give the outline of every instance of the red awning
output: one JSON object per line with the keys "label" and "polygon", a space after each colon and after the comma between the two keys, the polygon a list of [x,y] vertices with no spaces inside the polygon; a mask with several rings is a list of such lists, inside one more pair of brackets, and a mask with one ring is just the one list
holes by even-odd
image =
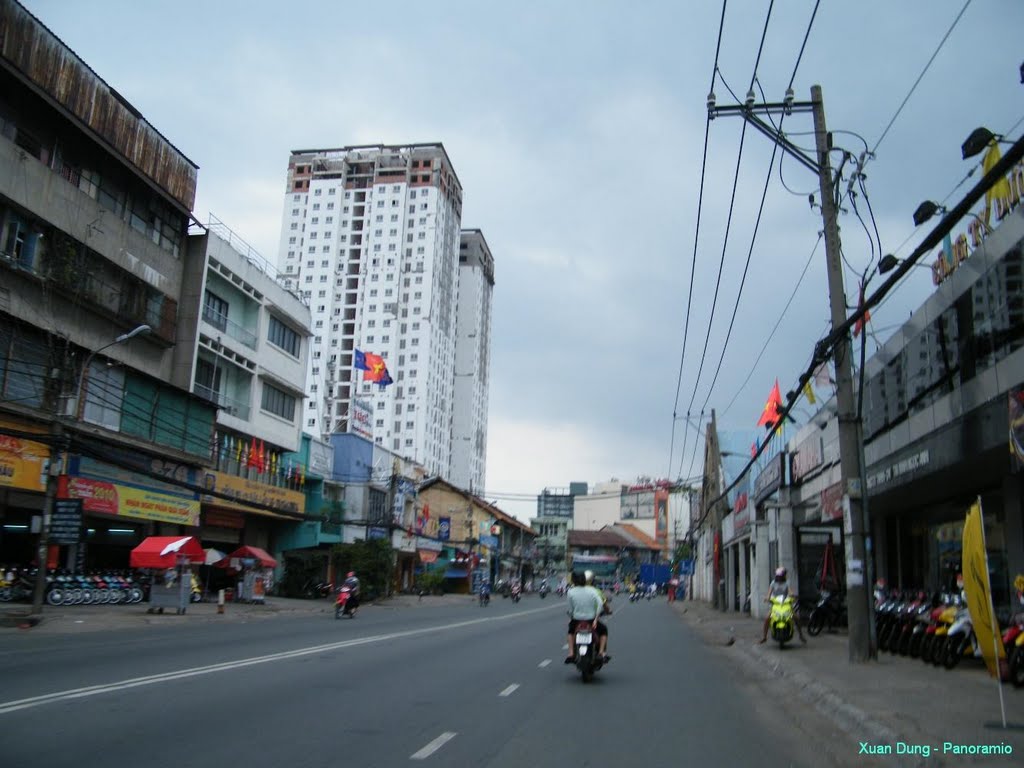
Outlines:
{"label": "red awning", "polygon": [[239,548],[227,555],[224,561],[217,564],[226,568],[232,559],[256,559],[261,567],[273,567],[277,565],[277,561],[263,549],[257,547],[245,545]]}
{"label": "red awning", "polygon": [[190,536],[156,536],[147,538],[130,552],[130,568],[167,568],[176,566],[179,561],[179,557],[183,557],[186,562],[202,564],[205,558],[205,553],[198,538]]}

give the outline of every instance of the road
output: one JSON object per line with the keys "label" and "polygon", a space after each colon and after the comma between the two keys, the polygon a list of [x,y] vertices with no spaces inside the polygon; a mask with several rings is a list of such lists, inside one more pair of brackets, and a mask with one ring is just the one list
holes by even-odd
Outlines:
{"label": "road", "polygon": [[8,635],[0,638],[0,757],[5,765],[88,768],[92,766],[143,765],[149,768],[192,766],[410,766],[658,766],[677,764],[785,766],[817,764],[822,756],[790,727],[785,716],[692,634],[665,602],[620,604],[609,621],[611,663],[586,685],[573,668],[563,665],[566,620],[563,600],[531,598],[517,604],[496,597],[486,609],[469,603],[439,605],[428,610],[367,606],[356,619],[336,621],[327,615],[305,615],[242,623],[150,627],[72,636]]}

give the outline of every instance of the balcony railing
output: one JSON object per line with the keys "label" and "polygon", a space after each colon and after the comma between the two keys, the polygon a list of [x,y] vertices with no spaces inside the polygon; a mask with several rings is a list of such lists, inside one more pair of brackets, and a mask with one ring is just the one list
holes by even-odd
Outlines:
{"label": "balcony railing", "polygon": [[245,421],[249,420],[251,408],[248,404],[230,398],[205,385],[198,383],[194,383],[194,393],[201,396],[214,403],[227,414]]}
{"label": "balcony railing", "polygon": [[215,310],[208,306],[204,306],[202,316],[204,321],[251,349],[256,350],[257,336],[240,325],[228,319],[226,315]]}

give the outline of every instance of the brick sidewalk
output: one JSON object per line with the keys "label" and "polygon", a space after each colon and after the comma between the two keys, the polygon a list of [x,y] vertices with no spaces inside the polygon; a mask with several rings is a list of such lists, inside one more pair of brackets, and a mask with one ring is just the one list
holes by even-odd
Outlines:
{"label": "brick sidewalk", "polygon": [[[750,674],[772,678],[805,703],[830,716],[851,739],[850,748],[857,754],[860,742],[893,746],[893,755],[862,757],[863,761],[880,761],[887,765],[1020,765],[1024,759],[1024,691],[1004,683],[1002,690],[1008,724],[1022,727],[1003,731],[998,686],[980,661],[965,660],[953,671],[926,665],[919,660],[882,652],[876,661],[860,664],[850,663],[846,633],[822,634],[802,646],[798,640],[781,651],[776,643],[759,644],[763,622],[743,614],[721,612],[700,601],[674,602],[673,608],[703,639]],[[1013,755],[969,756],[942,754],[944,742],[967,745],[1011,745]],[[931,747],[930,758],[895,754],[898,743]]]}

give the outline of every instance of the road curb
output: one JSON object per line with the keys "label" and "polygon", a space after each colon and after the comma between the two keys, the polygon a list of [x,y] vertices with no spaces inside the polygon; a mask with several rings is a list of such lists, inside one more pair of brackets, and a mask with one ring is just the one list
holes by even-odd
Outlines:
{"label": "road curb", "polygon": [[677,611],[702,637],[709,644],[728,648],[727,653],[744,667],[745,671],[764,680],[782,680],[800,700],[813,706],[823,715],[830,719],[838,729],[858,742],[867,741],[874,743],[894,743],[900,739],[893,731],[866,711],[847,700],[841,693],[802,671],[787,665],[784,659],[768,654],[759,645],[735,644],[737,632],[733,626],[723,629],[714,626],[715,622],[709,622],[696,611],[690,611],[684,606],[678,606]]}

